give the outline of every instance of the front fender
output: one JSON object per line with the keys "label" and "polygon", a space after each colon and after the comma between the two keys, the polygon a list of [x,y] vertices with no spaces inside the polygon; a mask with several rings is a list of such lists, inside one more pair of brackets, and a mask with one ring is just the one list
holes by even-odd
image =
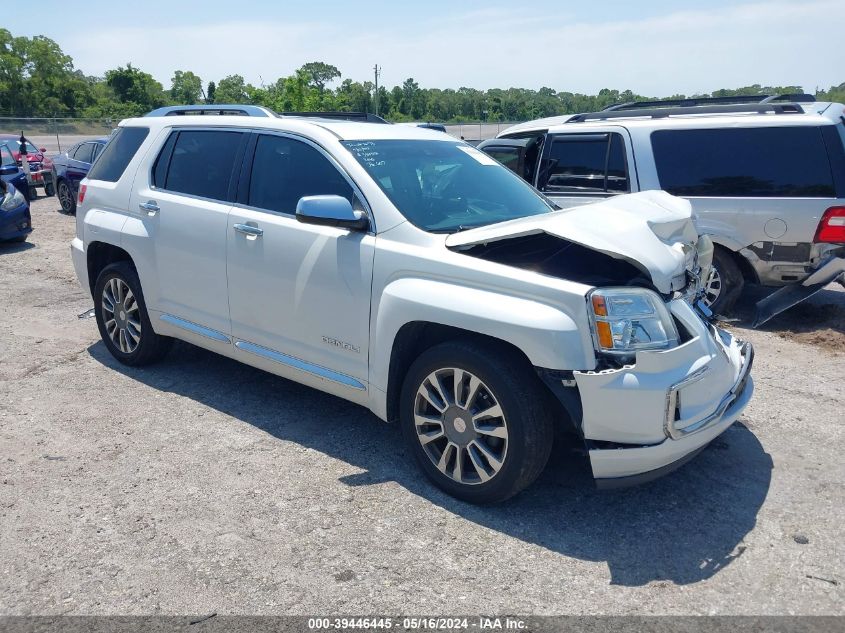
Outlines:
{"label": "front fender", "polygon": [[[594,366],[595,360],[589,331],[587,327],[586,302],[583,314],[571,316],[555,306],[537,300],[422,278],[404,278],[392,282],[385,287],[371,322],[370,383],[381,390],[386,392],[392,347],[397,334],[404,325],[413,322],[427,322],[459,328],[506,341],[516,346],[525,354],[533,365],[550,369],[575,369]],[[575,319],[583,323],[580,329]]]}

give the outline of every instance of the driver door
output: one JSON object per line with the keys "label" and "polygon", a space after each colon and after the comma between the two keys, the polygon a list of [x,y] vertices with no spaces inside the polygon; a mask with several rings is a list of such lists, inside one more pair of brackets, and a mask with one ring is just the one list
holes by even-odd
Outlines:
{"label": "driver door", "polygon": [[340,194],[359,206],[360,197],[349,178],[322,148],[302,138],[283,134],[261,133],[254,136],[248,148],[237,203],[229,214],[227,241],[227,268],[230,314],[235,344],[244,361],[355,401],[365,402],[367,385],[370,300],[375,238],[371,233],[297,222],[294,211],[301,196]]}

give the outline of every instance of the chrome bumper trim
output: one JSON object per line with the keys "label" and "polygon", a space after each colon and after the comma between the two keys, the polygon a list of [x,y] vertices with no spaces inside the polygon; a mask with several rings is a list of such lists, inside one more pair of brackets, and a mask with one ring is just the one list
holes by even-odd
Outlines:
{"label": "chrome bumper trim", "polygon": [[675,414],[678,402],[678,395],[681,389],[703,378],[708,368],[704,367],[670,387],[667,393],[664,427],[669,438],[677,440],[702,430],[721,419],[734,401],[741,395],[748,381],[754,357],[753,346],[747,342],[743,342],[740,348],[743,364],[738,377],[730,391],[722,400],[713,413],[700,420],[682,428],[676,428]]}

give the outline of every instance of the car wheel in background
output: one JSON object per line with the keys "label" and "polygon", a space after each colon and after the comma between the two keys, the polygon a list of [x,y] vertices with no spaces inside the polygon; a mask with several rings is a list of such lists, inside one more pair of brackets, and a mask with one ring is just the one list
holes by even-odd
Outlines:
{"label": "car wheel in background", "polygon": [[712,268],[710,274],[704,283],[704,302],[713,313],[724,315],[729,314],[744,288],[744,279],[738,265],[731,254],[719,246],[714,251]]}
{"label": "car wheel in background", "polygon": [[493,503],[502,501],[521,491],[537,478],[548,461],[554,436],[549,397],[537,378],[529,362],[518,354],[483,344],[468,342],[446,342],[424,352],[411,366],[404,381],[400,399],[400,420],[405,441],[429,479],[448,494],[472,503]]}
{"label": "car wheel in background", "polygon": [[172,345],[173,339],[156,334],[152,328],[146,308],[139,279],[133,265],[128,262],[118,262],[105,267],[98,277],[94,290],[95,312],[98,327],[103,341],[110,352],[121,363],[131,366],[139,366],[153,363],[164,357]]}
{"label": "car wheel in background", "polygon": [[38,195],[37,187],[33,186],[29,186],[28,189],[28,201],[32,201],[37,199]]}
{"label": "car wheel in background", "polygon": [[45,179],[45,183],[44,188],[46,196],[51,197],[55,195],[55,186],[56,178],[54,173],[52,177],[49,181]]}
{"label": "car wheel in background", "polygon": [[59,180],[57,187],[57,195],[62,209],[65,213],[74,214],[76,210],[76,202],[75,197],[68,184],[65,180]]}

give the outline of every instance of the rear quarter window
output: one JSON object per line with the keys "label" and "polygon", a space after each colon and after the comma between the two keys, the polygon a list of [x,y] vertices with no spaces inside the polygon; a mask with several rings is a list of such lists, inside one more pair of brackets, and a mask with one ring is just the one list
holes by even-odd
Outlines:
{"label": "rear quarter window", "polygon": [[820,128],[808,126],[797,127],[741,128],[685,130],[660,130],[652,133],[651,139],[660,187],[672,194],[682,196],[723,197],[836,197],[830,162]]}
{"label": "rear quarter window", "polygon": [[89,172],[88,178],[92,180],[99,180],[109,182],[117,182],[149,133],[149,128],[143,127],[122,127],[117,130]]}

